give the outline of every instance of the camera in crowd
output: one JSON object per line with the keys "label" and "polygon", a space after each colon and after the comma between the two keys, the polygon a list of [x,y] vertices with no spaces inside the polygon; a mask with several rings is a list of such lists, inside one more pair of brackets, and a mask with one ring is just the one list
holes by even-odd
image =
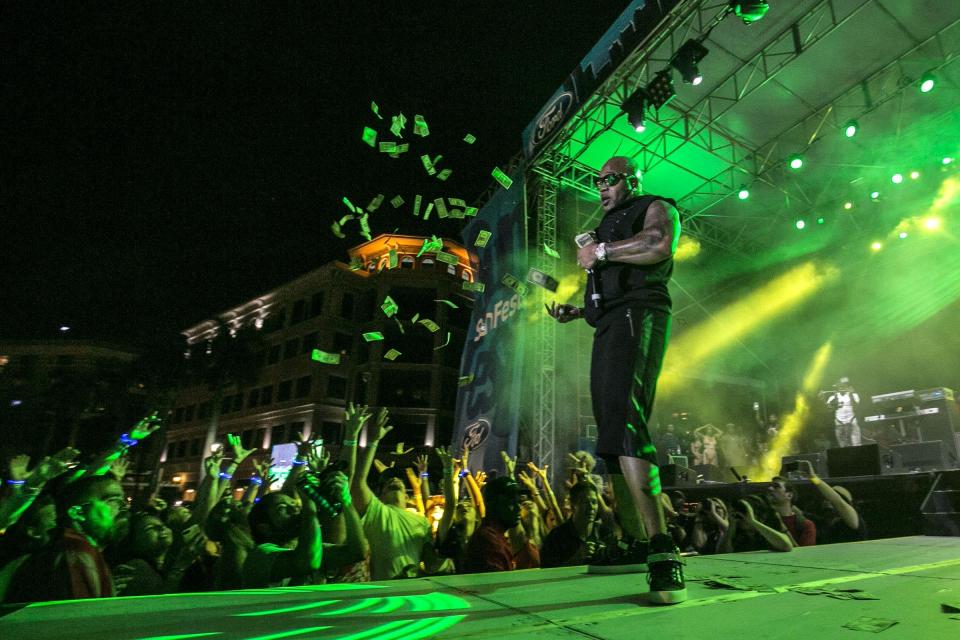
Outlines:
{"label": "camera in crowd", "polygon": [[347,462],[337,461],[327,465],[321,472],[314,472],[308,471],[301,474],[297,479],[297,486],[300,491],[315,503],[319,511],[332,518],[338,516],[343,512],[344,506],[339,487],[333,482],[337,473],[345,471]]}

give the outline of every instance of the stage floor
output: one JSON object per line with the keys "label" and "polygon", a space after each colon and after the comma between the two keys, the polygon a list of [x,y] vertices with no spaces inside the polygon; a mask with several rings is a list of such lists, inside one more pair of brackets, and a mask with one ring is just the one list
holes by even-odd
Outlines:
{"label": "stage floor", "polygon": [[[760,639],[855,638],[866,632],[843,627],[864,617],[897,622],[881,632],[884,639],[960,638],[960,611],[941,612],[941,604],[960,606],[960,538],[908,537],[799,549],[787,554],[764,552],[687,558],[689,601],[668,608],[645,604],[646,575],[592,576],[579,567],[377,583],[65,602],[29,606],[0,618],[0,637],[7,639],[132,640],[205,638],[228,640],[332,639],[409,640],[420,638],[497,639],[593,638],[604,639],[668,638],[672,640],[739,638]],[[725,582],[732,588],[720,588],[710,580]]]}

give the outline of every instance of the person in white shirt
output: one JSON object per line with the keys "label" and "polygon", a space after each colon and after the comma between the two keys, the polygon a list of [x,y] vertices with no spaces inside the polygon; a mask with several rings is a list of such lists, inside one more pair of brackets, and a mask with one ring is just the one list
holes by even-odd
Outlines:
{"label": "person in white shirt", "polygon": [[836,441],[840,447],[859,446],[861,442],[861,433],[856,414],[856,408],[860,402],[859,394],[853,389],[848,377],[842,377],[835,386],[834,392],[828,395],[826,403],[834,412]]}

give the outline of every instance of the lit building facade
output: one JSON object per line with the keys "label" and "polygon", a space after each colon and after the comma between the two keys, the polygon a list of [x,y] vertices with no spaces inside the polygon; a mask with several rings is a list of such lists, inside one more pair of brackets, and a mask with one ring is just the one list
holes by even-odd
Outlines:
{"label": "lit building facade", "polygon": [[[402,441],[405,447],[451,443],[461,353],[472,311],[473,294],[463,289],[463,283],[474,281],[476,258],[460,244],[444,240],[443,252],[457,263],[439,262],[435,252],[418,256],[425,241],[421,236],[382,235],[349,250],[351,263],[331,262],[269,292],[183,331],[190,357],[202,357],[207,344],[222,327],[231,332],[250,324],[262,332],[264,347],[258,361],[255,384],[226,390],[221,399],[217,441],[223,442],[227,433],[239,433],[245,447],[269,451],[273,445],[293,442],[299,433],[306,437],[320,437],[335,448],[342,441],[344,408],[348,402],[389,407],[393,429],[384,443],[384,449]],[[199,478],[212,406],[210,389],[198,386],[181,390],[168,426],[161,485],[180,487],[188,499]],[[340,364],[324,364],[310,358],[314,348],[340,356]],[[388,295],[399,308],[392,318],[380,308]],[[363,333],[382,333],[384,340],[365,341]],[[388,360],[391,349],[400,355]]]}

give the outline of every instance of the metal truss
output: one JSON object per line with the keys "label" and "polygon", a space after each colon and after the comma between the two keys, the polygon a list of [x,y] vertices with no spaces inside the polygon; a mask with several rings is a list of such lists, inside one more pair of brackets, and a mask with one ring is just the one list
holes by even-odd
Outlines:
{"label": "metal truss", "polygon": [[[549,479],[552,484],[556,467],[555,461],[556,439],[556,322],[545,320],[537,323],[537,362],[540,369],[537,373],[537,408],[536,412],[537,436],[535,453],[541,467],[549,465]],[[548,274],[557,274],[557,259],[549,255],[541,248],[545,245],[555,248],[557,244],[557,208],[558,186],[554,180],[544,178],[539,181],[536,207],[537,225],[535,255],[537,268]],[[542,301],[546,303],[547,291],[538,287]]]}
{"label": "metal truss", "polygon": [[[947,52],[942,36],[949,30],[960,28],[960,21],[954,21],[890,62],[878,71],[848,87],[840,95],[817,107],[758,148],[753,161],[757,167],[754,179],[769,184],[786,184],[788,175],[786,168],[788,155],[804,152],[825,136],[821,134],[825,129],[833,136],[847,120],[858,120],[901,94],[904,90],[913,87],[916,78],[910,76],[905,67],[913,62],[926,71],[937,71],[957,60],[959,52]],[[710,198],[715,184],[736,175],[736,168],[732,166],[698,187],[699,194]],[[731,195],[732,191],[717,191],[707,204],[689,212],[689,219],[697,219]],[[940,60],[932,62],[926,49],[936,43],[941,54]]]}

